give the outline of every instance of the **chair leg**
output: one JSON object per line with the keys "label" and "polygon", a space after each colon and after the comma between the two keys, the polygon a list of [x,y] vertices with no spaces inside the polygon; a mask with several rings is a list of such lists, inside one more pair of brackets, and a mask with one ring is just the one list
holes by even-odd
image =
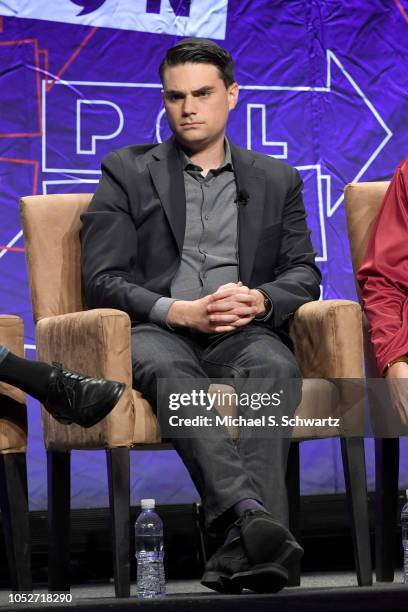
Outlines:
{"label": "chair leg", "polygon": [[367,586],[372,585],[372,566],[370,544],[367,492],[367,487],[365,463],[364,440],[361,438],[341,438],[341,447],[347,499],[351,520],[354,555],[356,566],[357,578],[359,586]]}
{"label": "chair leg", "polygon": [[[298,541],[300,534],[300,472],[299,449],[299,442],[292,441],[290,445],[287,464],[286,483],[288,494],[289,518],[289,529]],[[299,586],[301,579],[301,568],[300,561],[289,568],[289,573],[288,586]]]}
{"label": "chair leg", "polygon": [[129,447],[120,447],[107,450],[107,461],[109,496],[112,531],[114,575],[115,589],[116,597],[130,597],[130,591],[130,476]]}
{"label": "chair leg", "polygon": [[49,591],[70,591],[70,578],[69,574],[70,564],[70,452],[47,451],[48,508],[48,536],[49,540],[48,569],[48,575]]}
{"label": "chair leg", "polygon": [[376,477],[375,510],[376,519],[375,524],[375,547],[376,581],[390,582],[394,581],[394,561],[395,531],[397,522],[398,500],[399,449],[399,439],[394,437],[389,439],[375,439],[375,467]]}
{"label": "chair leg", "polygon": [[26,458],[25,453],[0,454],[0,504],[4,528],[4,535],[13,591],[32,591],[31,563],[31,548],[29,524]]}
{"label": "chair leg", "polygon": [[208,555],[206,543],[204,524],[204,516],[202,504],[196,501],[193,505],[195,529],[195,535],[197,550],[197,555],[200,572],[203,573],[205,568],[206,563],[208,559]]}

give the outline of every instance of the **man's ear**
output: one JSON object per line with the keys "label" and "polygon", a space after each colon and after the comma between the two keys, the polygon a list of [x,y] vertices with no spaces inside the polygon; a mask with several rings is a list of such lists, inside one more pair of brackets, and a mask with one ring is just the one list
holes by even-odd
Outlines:
{"label": "man's ear", "polygon": [[237,104],[239,95],[239,86],[237,82],[233,82],[229,87],[228,90],[229,106],[229,110],[230,110],[234,109]]}

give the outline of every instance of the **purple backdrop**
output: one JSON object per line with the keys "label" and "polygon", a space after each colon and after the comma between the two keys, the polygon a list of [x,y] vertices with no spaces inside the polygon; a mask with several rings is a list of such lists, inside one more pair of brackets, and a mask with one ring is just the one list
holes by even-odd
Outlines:
{"label": "purple backdrop", "polygon": [[[305,182],[305,199],[313,238],[323,276],[323,298],[355,298],[346,230],[342,191],[348,181],[388,179],[399,161],[407,154],[408,92],[408,1],[278,0],[236,0],[161,0],[61,0],[57,4],[44,0],[28,3],[21,0],[0,0],[0,215],[1,312],[20,314],[25,320],[27,357],[35,358],[34,335],[17,203],[21,194],[93,191],[98,180],[101,159],[112,149],[130,143],[163,141],[169,134],[161,100],[157,69],[165,50],[184,35],[211,37],[231,51],[236,63],[236,77],[241,86],[240,101],[230,120],[229,135],[235,143],[288,161],[297,166]],[[163,503],[184,502],[197,497],[185,469],[174,452],[132,452],[134,489],[132,499],[151,494]],[[339,491],[344,487],[337,441],[321,441],[302,445],[302,486],[305,493]],[[104,453],[92,452],[92,472],[89,471],[89,453],[73,453],[73,506],[107,505]],[[31,508],[45,508],[45,464],[38,405],[30,400],[29,480]],[[403,451],[401,484],[408,484],[408,457]],[[372,442],[368,442],[369,484],[373,481]]]}

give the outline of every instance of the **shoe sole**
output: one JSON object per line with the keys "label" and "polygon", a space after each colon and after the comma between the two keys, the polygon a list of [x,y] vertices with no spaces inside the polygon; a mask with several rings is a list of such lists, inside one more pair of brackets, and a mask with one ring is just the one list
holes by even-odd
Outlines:
{"label": "shoe sole", "polygon": [[202,585],[207,587],[220,593],[237,594],[241,594],[242,588],[239,583],[239,581],[232,581],[231,576],[220,572],[213,571],[209,571],[204,573],[201,582]]}
{"label": "shoe sole", "polygon": [[231,581],[240,587],[245,588],[260,593],[275,593],[286,587],[288,580],[288,572],[286,568],[276,563],[267,563],[265,564],[258,564],[254,566],[249,570],[242,572],[237,572],[231,576]]}
{"label": "shoe sole", "polygon": [[120,387],[118,387],[116,391],[105,405],[101,411],[96,414],[92,420],[87,420],[87,422],[80,425],[83,427],[88,428],[93,426],[100,422],[104,418],[108,415],[118,402],[126,388],[126,385],[122,382]]}
{"label": "shoe sole", "polygon": [[304,550],[296,541],[286,528],[276,523],[276,527],[270,520],[259,517],[253,520],[245,529],[241,529],[241,539],[244,550],[251,564],[256,565],[271,562],[286,566],[299,560],[303,556]]}

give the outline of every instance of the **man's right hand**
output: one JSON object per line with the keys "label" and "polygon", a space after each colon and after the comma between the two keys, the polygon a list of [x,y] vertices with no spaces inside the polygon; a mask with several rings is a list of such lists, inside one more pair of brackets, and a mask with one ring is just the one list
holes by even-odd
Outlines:
{"label": "man's right hand", "polygon": [[[210,321],[211,313],[207,313],[207,307],[210,301],[210,295],[191,301],[178,300],[171,305],[167,314],[167,322],[170,326],[175,327],[180,326],[194,328],[201,332],[208,334],[235,330],[237,328],[225,322],[221,326],[219,322]],[[231,315],[231,322],[236,320],[239,316]]]}

